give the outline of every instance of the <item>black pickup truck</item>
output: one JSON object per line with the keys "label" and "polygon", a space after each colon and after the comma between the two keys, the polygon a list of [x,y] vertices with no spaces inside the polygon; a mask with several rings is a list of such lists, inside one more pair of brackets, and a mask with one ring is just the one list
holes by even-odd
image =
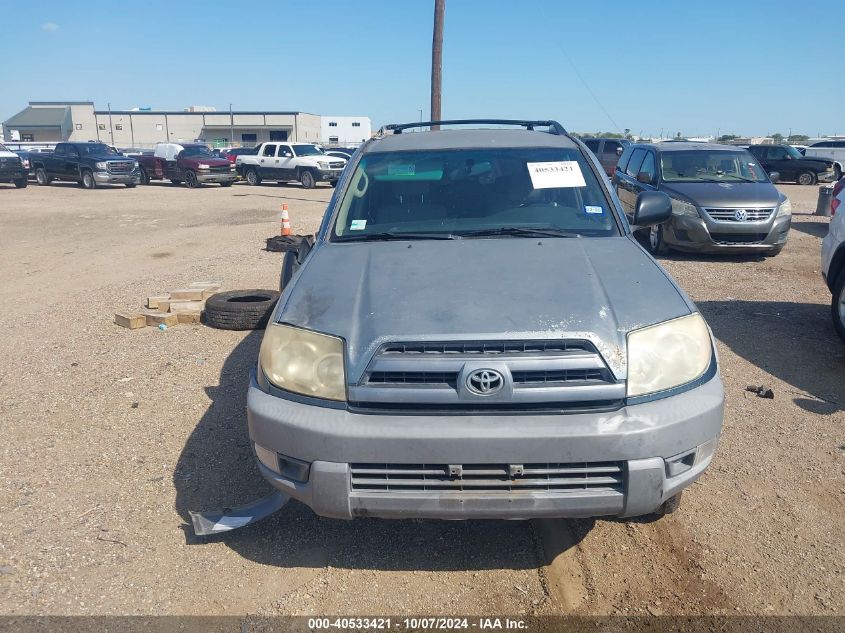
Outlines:
{"label": "black pickup truck", "polygon": [[107,145],[96,142],[77,142],[75,143],[58,143],[53,153],[38,153],[31,156],[32,168],[35,172],[36,180],[39,185],[49,185],[53,180],[72,181],[77,182],[87,189],[94,189],[100,184],[124,184],[127,188],[135,187],[140,181],[140,174],[137,161],[118,153]]}
{"label": "black pickup truck", "polygon": [[839,179],[834,161],[820,158],[806,157],[793,147],[789,145],[752,145],[747,148],[757,159],[767,173],[775,172],[779,173],[779,181],[792,181],[802,185],[811,185],[821,182],[828,183]]}
{"label": "black pickup truck", "polygon": [[21,159],[18,155],[10,151],[0,143],[0,183],[12,183],[18,188],[23,188],[27,186],[27,175]]}

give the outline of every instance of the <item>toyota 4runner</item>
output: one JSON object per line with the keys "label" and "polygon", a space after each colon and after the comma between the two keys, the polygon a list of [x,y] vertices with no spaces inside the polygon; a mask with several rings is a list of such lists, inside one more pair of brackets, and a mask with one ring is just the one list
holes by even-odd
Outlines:
{"label": "toyota 4runner", "polygon": [[[699,477],[712,460],[722,425],[724,398],[712,333],[694,304],[632,236],[623,210],[594,155],[555,121],[443,121],[444,130],[404,134],[403,130],[432,123],[387,126],[387,133],[364,144],[342,176],[314,242],[303,241],[293,271],[266,330],[248,392],[249,433],[261,473],[276,488],[328,517],[442,518],[446,519],[614,516],[627,517],[675,510],[682,490]],[[638,227],[667,221],[673,204],[663,192],[647,191],[638,195],[633,215]]]}

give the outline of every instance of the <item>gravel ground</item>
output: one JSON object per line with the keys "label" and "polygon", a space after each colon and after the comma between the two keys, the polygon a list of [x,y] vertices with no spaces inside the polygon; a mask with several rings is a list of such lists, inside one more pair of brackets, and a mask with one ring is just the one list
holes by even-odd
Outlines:
{"label": "gravel ground", "polygon": [[[225,289],[277,287],[280,255],[262,250],[265,238],[276,233],[279,204],[289,203],[295,234],[314,231],[332,190],[271,185],[239,186],[193,190],[165,185],[85,191],[71,185],[0,190],[0,299],[5,307],[0,316],[0,419],[3,441],[0,452],[0,614],[372,614],[379,613],[550,614],[688,614],[699,613],[844,614],[845,463],[845,351],[829,323],[829,294],[818,275],[819,246],[828,220],[807,215],[815,208],[816,188],[781,185],[796,209],[790,243],[774,259],[673,256],[660,261],[700,306],[718,338],[727,398],[725,429],[713,467],[686,494],[681,511],[658,522],[583,521],[475,522],[327,520],[295,502],[261,524],[204,543],[192,538],[186,512],[250,501],[268,490],[253,465],[245,429],[245,385],[261,334],[217,331],[197,325],[130,331],[112,325],[114,311],[140,308],[144,298],[199,280],[221,279]],[[772,386],[776,399],[763,400],[743,391],[748,384]]]}

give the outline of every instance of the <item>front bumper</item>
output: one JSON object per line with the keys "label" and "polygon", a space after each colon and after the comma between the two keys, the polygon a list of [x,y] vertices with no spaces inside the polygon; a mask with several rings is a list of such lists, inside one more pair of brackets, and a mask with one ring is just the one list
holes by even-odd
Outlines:
{"label": "front bumper", "polygon": [[0,171],[0,182],[8,182],[16,180],[24,180],[27,178],[27,174],[22,168],[18,169],[11,168],[13,169],[4,169]]}
{"label": "front bumper", "polygon": [[325,181],[334,181],[339,180],[343,172],[343,169],[331,169],[329,170],[319,170],[318,172],[320,180]]}
{"label": "front bumper", "polygon": [[107,171],[94,171],[93,176],[96,182],[102,184],[136,184],[140,183],[140,173],[137,169],[127,174],[114,174]]}
{"label": "front bumper", "polygon": [[762,222],[717,222],[699,217],[673,215],[665,225],[664,240],[672,248],[683,251],[706,253],[724,253],[728,252],[747,253],[772,251],[786,243],[791,223],[791,215],[778,217]]}
{"label": "front bumper", "polygon": [[237,181],[238,175],[235,171],[223,172],[213,172],[205,173],[197,171],[196,173],[198,182],[203,183],[210,183],[233,182]]}
{"label": "front bumper", "polygon": [[818,182],[823,183],[831,183],[837,180],[835,171],[828,172],[822,172],[816,174]]}
{"label": "front bumper", "polygon": [[[274,487],[310,506],[319,515],[348,519],[356,517],[469,519],[474,518],[527,519],[537,517],[637,516],[655,511],[663,502],[696,480],[708,465],[723,423],[724,391],[718,375],[696,389],[663,399],[623,407],[615,411],[548,415],[517,412],[507,415],[369,415],[297,402],[263,392],[252,376],[247,402],[249,434],[254,444],[311,466],[304,483],[281,475],[258,462],[260,472]],[[458,465],[503,464],[584,464],[590,462],[619,462],[624,482],[620,490],[519,490],[513,491],[372,490],[352,489],[351,464]],[[700,458],[681,472],[669,462],[701,447]]]}

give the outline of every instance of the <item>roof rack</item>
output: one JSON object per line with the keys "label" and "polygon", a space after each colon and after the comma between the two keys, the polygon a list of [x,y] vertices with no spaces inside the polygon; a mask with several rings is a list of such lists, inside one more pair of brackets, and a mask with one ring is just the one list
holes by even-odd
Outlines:
{"label": "roof rack", "polygon": [[396,134],[401,134],[403,130],[414,128],[424,127],[452,125],[462,125],[485,124],[508,125],[523,127],[529,130],[534,130],[535,127],[546,127],[550,128],[551,132],[557,135],[567,135],[567,132],[559,122],[552,120],[521,120],[499,119],[464,119],[460,120],[449,120],[407,123],[401,124],[389,124],[382,127],[382,131],[387,130],[393,131]]}

